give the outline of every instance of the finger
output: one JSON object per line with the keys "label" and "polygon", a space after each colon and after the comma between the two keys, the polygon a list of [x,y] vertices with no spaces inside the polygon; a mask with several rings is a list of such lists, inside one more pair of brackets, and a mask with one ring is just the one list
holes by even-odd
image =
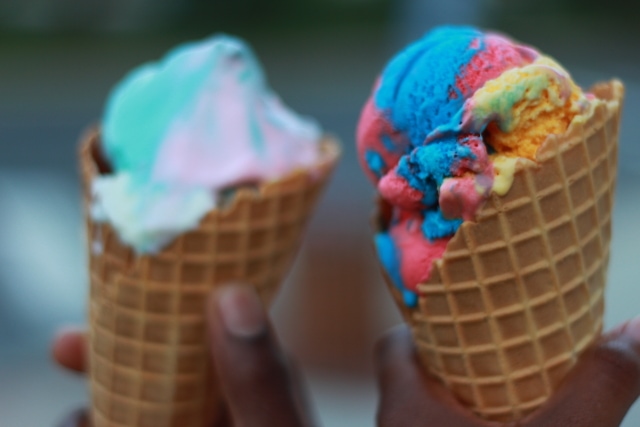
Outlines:
{"label": "finger", "polygon": [[85,409],[80,409],[73,412],[66,417],[64,419],[57,427],[88,427],[88,420],[87,413]]}
{"label": "finger", "polygon": [[61,366],[72,371],[81,372],[85,372],[86,366],[86,331],[76,328],[66,328],[57,333],[52,345],[52,355],[55,361]]}
{"label": "finger", "polygon": [[576,367],[544,407],[530,417],[532,426],[596,427],[619,426],[631,406],[640,395],[640,316],[607,333],[596,346],[585,353]]}
{"label": "finger", "polygon": [[377,417],[377,424],[382,427],[391,426],[403,427],[420,425],[433,426],[465,427],[488,426],[493,424],[481,420],[458,402],[453,396],[438,380],[426,375],[418,359],[409,329],[403,325],[394,329],[378,343],[375,353],[375,361],[380,392],[380,401]]}
{"label": "finger", "polygon": [[232,418],[234,427],[250,426],[255,427],[274,425],[292,427],[310,425],[303,412],[302,403],[296,394],[291,377],[275,336],[269,323],[267,316],[255,291],[248,286],[236,285],[222,288],[213,294],[208,305],[209,335],[214,366]]}
{"label": "finger", "polygon": [[229,411],[226,405],[222,402],[218,407],[218,413],[213,423],[213,427],[234,427]]}

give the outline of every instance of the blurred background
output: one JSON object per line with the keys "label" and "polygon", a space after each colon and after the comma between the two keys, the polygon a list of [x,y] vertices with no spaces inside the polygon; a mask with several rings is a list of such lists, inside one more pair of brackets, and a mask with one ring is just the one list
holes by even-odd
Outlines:
{"label": "blurred background", "polygon": [[[272,311],[283,344],[303,368],[322,426],[373,426],[377,394],[371,360],[374,340],[401,320],[380,278],[372,251],[368,224],[373,192],[357,165],[353,136],[360,109],[375,78],[391,54],[432,27],[443,23],[472,24],[503,31],[559,59],[582,86],[615,76],[625,81],[627,88],[621,138],[619,183],[615,210],[614,235],[606,318],[607,327],[640,313],[640,287],[635,269],[640,229],[635,225],[640,207],[639,171],[640,151],[640,59],[638,55],[640,6],[621,0],[533,0],[514,2],[503,0],[269,0],[0,0],[0,427],[52,426],[64,413],[87,402],[83,380],[58,370],[49,360],[49,341],[59,325],[84,323],[87,284],[76,161],[76,143],[84,128],[99,120],[108,91],[131,67],[159,57],[173,45],[223,31],[248,39],[263,62],[272,87],[295,111],[313,116],[344,142],[344,158],[310,225],[304,246]],[[640,425],[640,408],[635,407],[624,422],[626,427]]]}

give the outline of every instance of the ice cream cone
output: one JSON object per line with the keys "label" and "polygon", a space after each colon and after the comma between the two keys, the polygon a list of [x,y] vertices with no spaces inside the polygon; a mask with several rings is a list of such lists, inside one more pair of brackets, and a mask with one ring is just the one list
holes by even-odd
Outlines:
{"label": "ice cream cone", "polygon": [[297,172],[281,180],[262,185],[257,189],[239,189],[227,205],[209,212],[196,229],[183,234],[160,252],[152,255],[139,255],[121,242],[110,224],[94,222],[88,213],[91,202],[91,184],[93,177],[106,171],[99,152],[99,132],[93,129],[83,138],[80,153],[89,253],[90,288],[89,369],[93,427],[209,427],[221,401],[220,393],[212,376],[205,336],[205,300],[210,290],[220,283],[243,282],[254,285],[265,305],[272,300],[297,251],[305,223],[338,158],[339,148],[334,140],[327,138],[322,142],[323,154],[319,163],[313,170]]}
{"label": "ice cream cone", "polygon": [[[421,361],[428,371],[442,380],[460,401],[484,418],[501,421],[517,419],[539,408],[555,390],[581,354],[600,334],[603,322],[604,292],[610,247],[612,210],[617,167],[618,131],[623,92],[622,83],[615,81],[595,86],[591,91],[599,98],[612,102],[598,106],[585,123],[573,123],[564,135],[550,135],[537,154],[537,163],[519,164],[509,193],[501,197],[493,193],[477,213],[475,222],[464,222],[448,244],[443,258],[435,262],[430,279],[418,285],[419,302],[415,310],[406,306],[399,292],[389,278],[385,277],[397,304],[411,328]],[[379,210],[377,229],[385,229],[388,222],[388,208]]]}

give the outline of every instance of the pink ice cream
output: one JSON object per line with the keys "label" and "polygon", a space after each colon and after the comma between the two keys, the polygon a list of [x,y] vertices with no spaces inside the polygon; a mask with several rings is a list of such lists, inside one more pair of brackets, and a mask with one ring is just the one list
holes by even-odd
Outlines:
{"label": "pink ice cream", "polygon": [[389,228],[376,235],[376,245],[382,264],[410,307],[417,304],[418,284],[429,280],[433,261],[441,258],[448,242],[463,222],[474,220],[477,211],[491,192],[505,192],[515,163],[507,159],[524,158],[534,160],[536,150],[549,134],[564,132],[575,116],[591,108],[589,101],[562,67],[530,47],[520,45],[500,35],[482,32],[471,27],[441,27],[430,32],[395,56],[384,69],[363,109],[357,131],[357,144],[361,165],[383,199],[394,208]]}
{"label": "pink ice cream", "polygon": [[103,149],[114,170],[113,174],[101,176],[93,184],[95,202],[92,211],[94,220],[111,222],[121,239],[141,253],[156,252],[178,235],[197,226],[201,218],[210,210],[218,206],[220,193],[236,186],[279,179],[296,170],[312,168],[319,160],[321,130],[313,121],[300,117],[285,106],[267,85],[262,69],[252,52],[241,40],[223,35],[181,46],[168,53],[160,62],[142,66],[131,73],[115,88],[108,102],[103,123]]}

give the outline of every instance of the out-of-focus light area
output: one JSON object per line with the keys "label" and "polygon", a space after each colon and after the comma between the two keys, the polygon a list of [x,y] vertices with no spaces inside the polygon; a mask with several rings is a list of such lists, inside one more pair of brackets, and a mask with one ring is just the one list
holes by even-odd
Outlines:
{"label": "out-of-focus light area", "polygon": [[[401,320],[379,275],[371,244],[368,222],[374,191],[360,171],[354,148],[354,128],[375,78],[392,53],[437,24],[471,24],[499,30],[536,47],[560,61],[583,87],[614,76],[624,80],[627,90],[621,137],[619,182],[615,210],[613,250],[609,274],[606,323],[609,327],[640,313],[637,250],[640,233],[636,218],[640,208],[640,143],[640,105],[639,6],[623,0],[557,0],[509,2],[505,0],[305,0],[217,0],[0,0],[0,427],[51,426],[65,413],[87,402],[84,381],[53,366],[47,349],[54,332],[61,324],[84,324],[87,286],[76,154],[77,140],[86,126],[99,121],[108,90],[132,67],[157,58],[174,45],[222,31],[241,36],[252,45],[265,68],[272,88],[296,111],[314,118],[343,141],[344,157],[308,229],[300,255],[271,312],[282,341],[305,374],[321,425],[337,427],[373,425],[377,395],[371,357],[374,340]],[[623,426],[640,426],[640,408],[633,408]]]}

